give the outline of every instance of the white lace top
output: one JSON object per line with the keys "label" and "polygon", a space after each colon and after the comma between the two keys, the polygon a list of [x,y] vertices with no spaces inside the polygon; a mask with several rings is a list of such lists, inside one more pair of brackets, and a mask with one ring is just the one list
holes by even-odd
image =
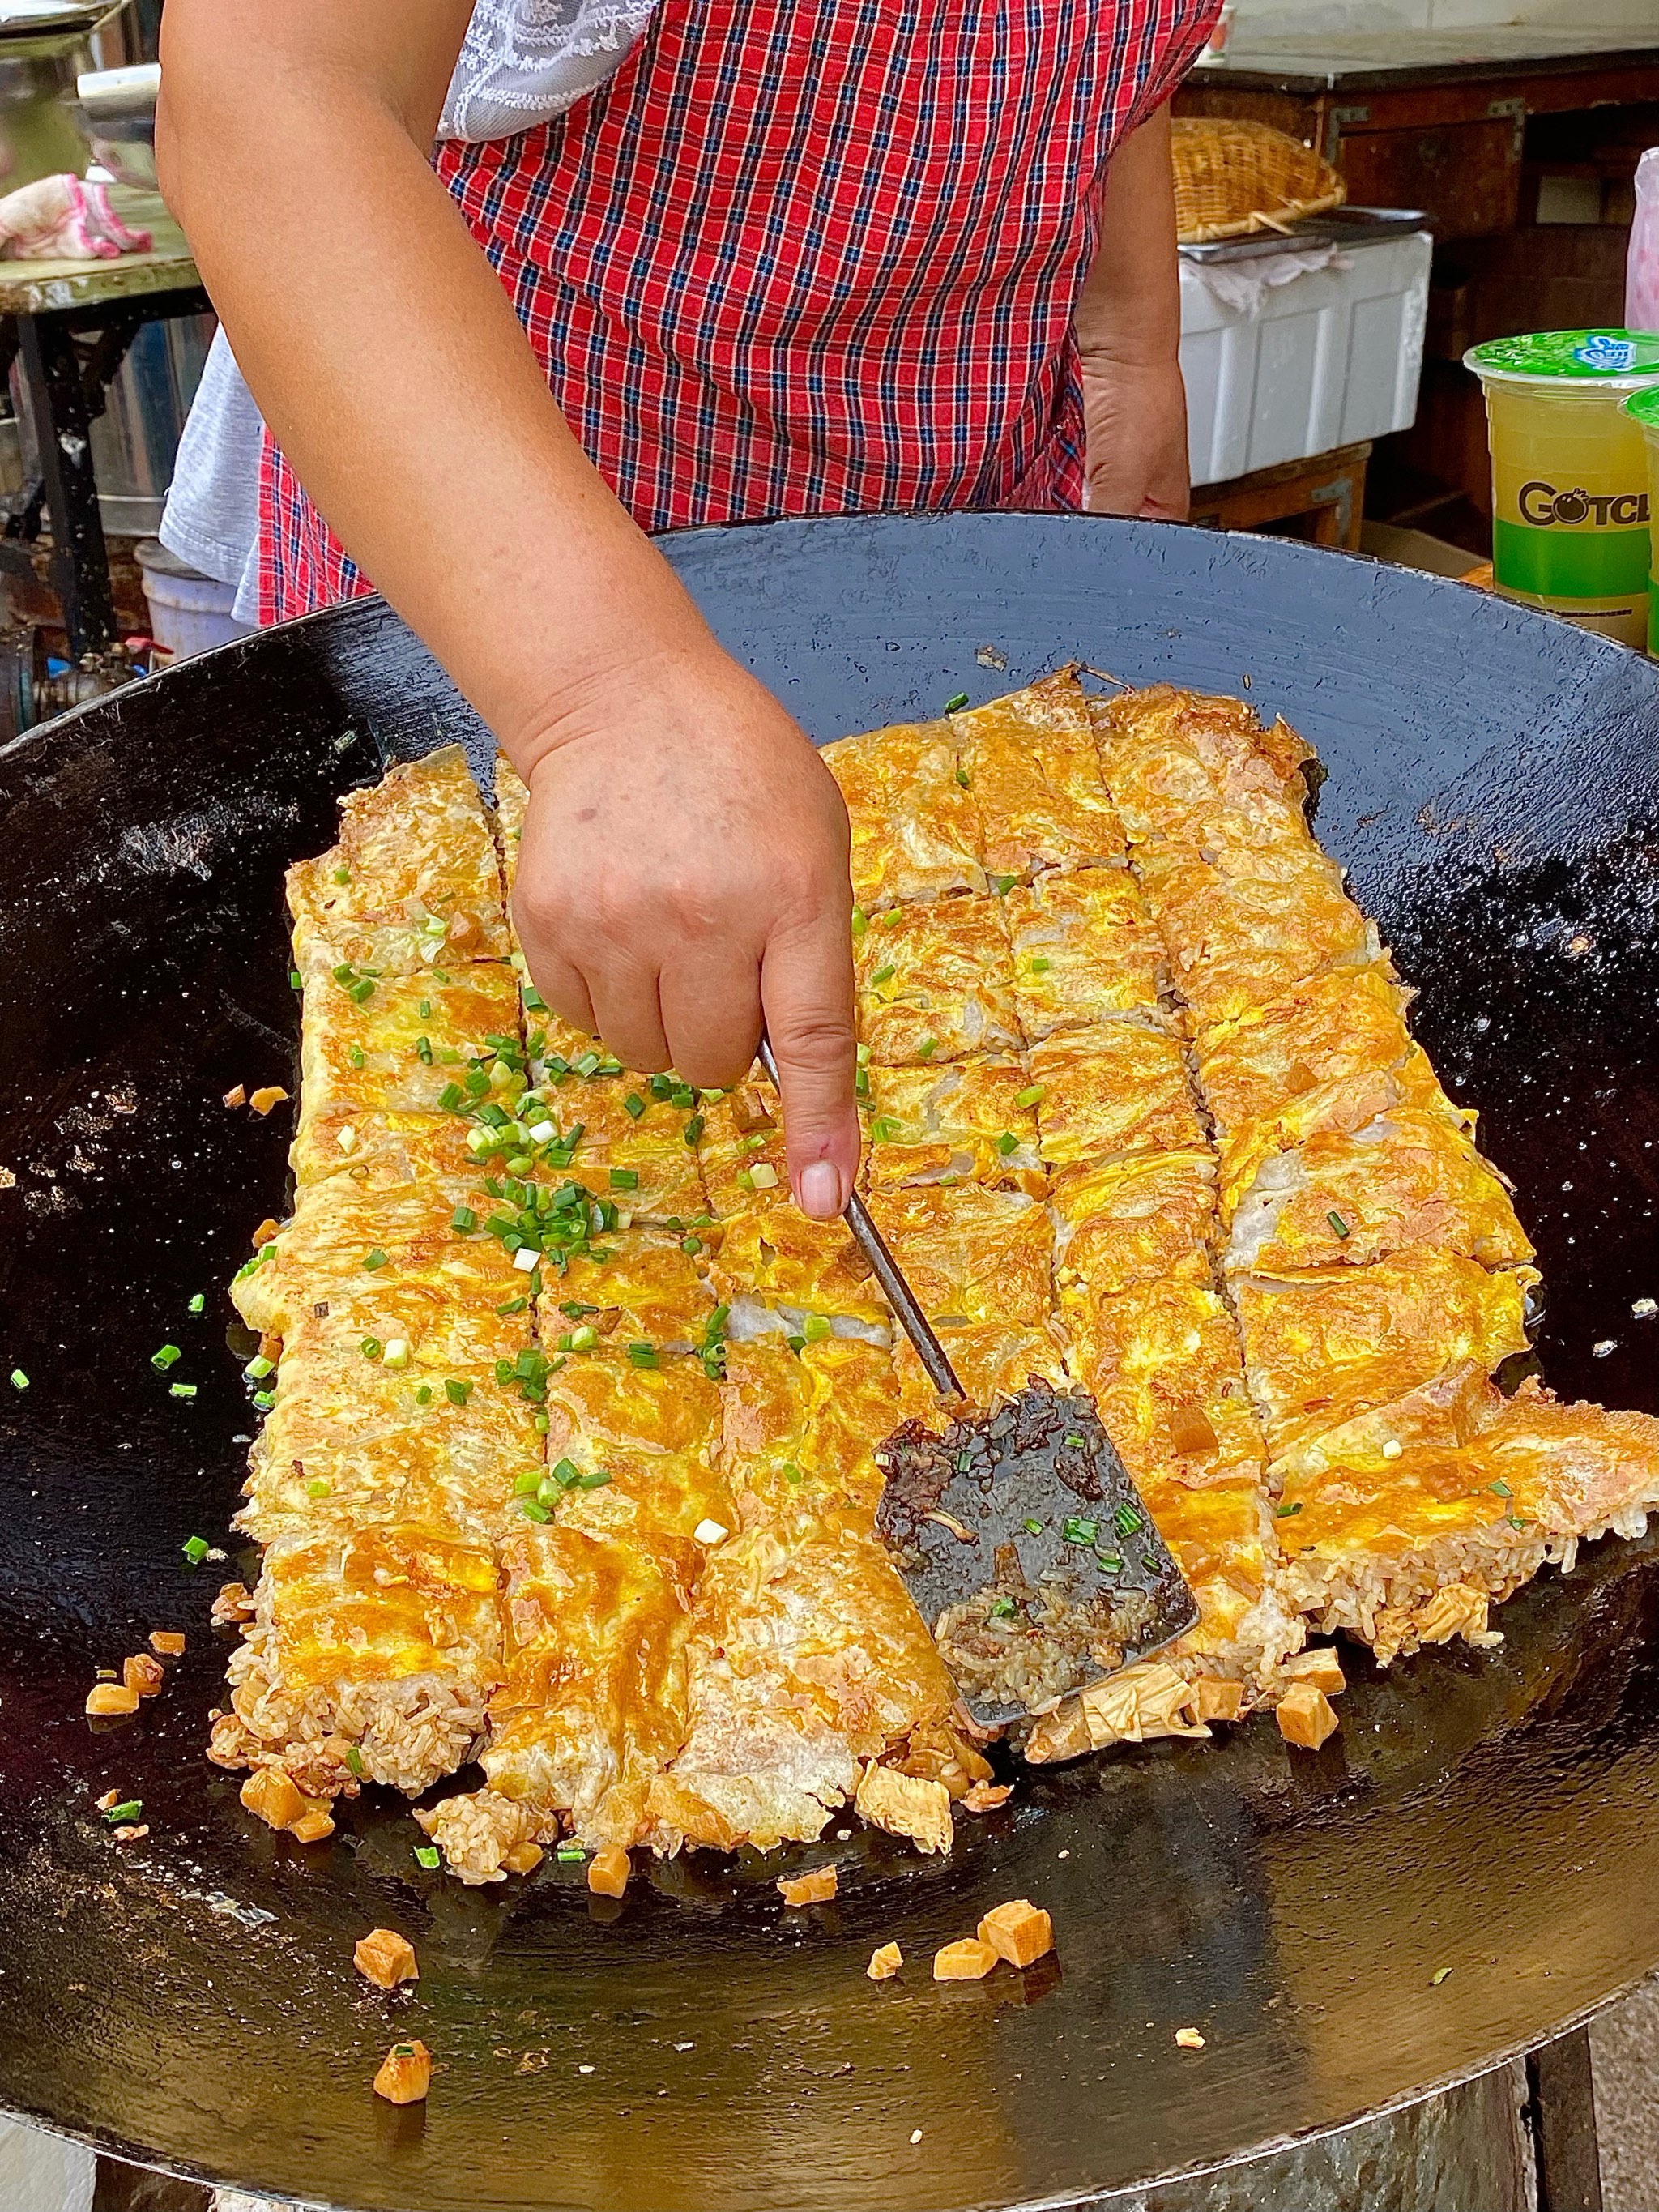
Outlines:
{"label": "white lace top", "polygon": [[614,72],[645,29],[659,0],[477,0],[445,103],[438,131],[441,137],[474,141],[512,137],[558,115]]}

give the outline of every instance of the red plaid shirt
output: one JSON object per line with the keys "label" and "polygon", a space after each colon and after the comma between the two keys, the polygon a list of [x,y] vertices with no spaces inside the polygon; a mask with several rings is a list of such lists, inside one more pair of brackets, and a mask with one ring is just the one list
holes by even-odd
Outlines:
{"label": "red plaid shirt", "polygon": [[[1097,244],[1103,172],[1114,145],[1165,99],[1207,38],[1220,0],[664,0],[646,35],[613,77],[565,116],[519,138],[440,147],[436,166],[510,295],[567,419],[619,497],[647,531],[810,512],[1079,505],[1083,469],[1080,380],[1071,317]],[[261,617],[279,620],[370,588],[311,507],[281,453],[267,441],[261,473]]]}

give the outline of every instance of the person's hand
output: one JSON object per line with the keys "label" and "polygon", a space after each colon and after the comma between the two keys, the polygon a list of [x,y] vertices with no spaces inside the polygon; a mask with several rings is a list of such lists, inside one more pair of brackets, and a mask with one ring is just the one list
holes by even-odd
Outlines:
{"label": "person's hand", "polygon": [[603,1041],[628,1067],[647,1073],[672,1066],[700,1088],[732,1085],[750,1069],[764,1023],[779,1067],[792,1187],[805,1212],[823,1220],[839,1213],[854,1186],[858,1155],[848,817],[836,785],[810,742],[770,694],[706,638],[672,647],[574,687],[541,727],[513,748],[529,766],[529,799],[514,895],[514,917],[533,981],[556,1012]]}
{"label": "person's hand", "polygon": [[1181,521],[1189,512],[1189,486],[1185,394],[1178,362],[1174,357],[1151,362],[1127,362],[1085,351],[1082,361],[1085,436],[1085,507],[1091,511]]}

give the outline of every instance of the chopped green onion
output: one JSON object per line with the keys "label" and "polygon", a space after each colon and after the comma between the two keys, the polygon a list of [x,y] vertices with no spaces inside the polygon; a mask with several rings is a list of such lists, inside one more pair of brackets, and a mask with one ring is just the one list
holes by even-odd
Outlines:
{"label": "chopped green onion", "polygon": [[317,1478],[307,1482],[307,1496],[313,1499],[319,1499],[331,1494],[331,1485],[324,1479]]}
{"label": "chopped green onion", "polygon": [[1063,1522],[1061,1530],[1062,1540],[1069,1544],[1093,1546],[1100,1531],[1097,1520],[1070,1516]]}
{"label": "chopped green onion", "polygon": [[370,1249],[365,1255],[362,1264],[364,1269],[370,1271],[377,1270],[388,1265],[388,1256],[382,1248],[375,1247]]}
{"label": "chopped green onion", "polygon": [[706,1125],[705,1116],[700,1113],[693,1115],[687,1122],[684,1133],[684,1140],[688,1146],[695,1146],[703,1133]]}
{"label": "chopped green onion", "polygon": [[539,1470],[532,1469],[523,1472],[514,1480],[513,1494],[516,1497],[534,1496],[542,1487],[544,1478]]}
{"label": "chopped green onion", "polygon": [[422,1383],[416,1387],[416,1403],[422,1407],[429,1405],[432,1398],[432,1389],[430,1385]]}
{"label": "chopped green onion", "polygon": [[255,1408],[262,1412],[269,1412],[275,1404],[275,1392],[267,1390],[255,1393],[252,1397],[251,1402]]}
{"label": "chopped green onion", "polygon": [[440,1864],[440,1853],[437,1848],[429,1845],[414,1846],[413,1855],[417,1863],[426,1871],[435,1871]]}
{"label": "chopped green onion", "polygon": [[831,1325],[827,1318],[820,1315],[808,1314],[803,1320],[801,1332],[805,1341],[810,1343],[824,1340],[831,1334]]}
{"label": "chopped green onion", "polygon": [[303,989],[303,981],[298,970],[289,969],[289,979],[291,988],[297,991]]}
{"label": "chopped green onion", "polygon": [[871,1123],[871,1134],[873,1141],[880,1143],[891,1143],[898,1141],[904,1133],[903,1122],[897,1118],[886,1115],[877,1115]]}
{"label": "chopped green onion", "polygon": [[793,1485],[804,1483],[805,1478],[802,1469],[793,1462],[785,1462],[781,1471],[786,1480]]}
{"label": "chopped green onion", "polygon": [[1450,1965],[1443,1965],[1434,1971],[1431,1977],[1431,1986],[1438,1986],[1449,1976],[1453,1970]]}
{"label": "chopped green onion", "polygon": [[638,1188],[639,1178],[637,1171],[626,1168],[613,1168],[609,1170],[609,1184],[611,1188],[631,1190]]}
{"label": "chopped green onion", "polygon": [[925,1061],[929,1060],[939,1047],[937,1038],[930,1036],[921,1041],[916,1048],[916,1057],[919,1060]]}
{"label": "chopped green onion", "polygon": [[1291,1517],[1299,1513],[1303,1509],[1303,1501],[1297,1501],[1291,1504],[1279,1506],[1275,1509],[1275,1518]]}
{"label": "chopped green onion", "polygon": [[459,1407],[463,1407],[466,1404],[473,1389],[472,1382],[447,1377],[444,1386],[446,1395],[450,1402]]}
{"label": "chopped green onion", "polygon": [[1025,1532],[1035,1536],[1043,1533],[1044,1524],[1040,1519],[1027,1517],[1022,1524]]}
{"label": "chopped green onion", "polygon": [[1019,879],[1017,874],[994,874],[988,878],[997,896],[1004,897]]}
{"label": "chopped green onion", "polygon": [[150,1363],[158,1373],[165,1373],[183,1356],[179,1347],[167,1342],[152,1355]]}
{"label": "chopped green onion", "polygon": [[1513,1495],[1510,1486],[1500,1478],[1493,1480],[1488,1486],[1490,1491],[1500,1498],[1508,1498]]}
{"label": "chopped green onion", "polygon": [[959,764],[955,772],[956,781],[963,789],[968,789],[971,784],[968,770]]}
{"label": "chopped green onion", "polygon": [[258,1354],[245,1365],[243,1372],[250,1379],[261,1382],[274,1370],[275,1363],[263,1354]]}
{"label": "chopped green onion", "polygon": [[425,1066],[432,1066],[434,1059],[433,1049],[428,1037],[422,1034],[416,1041],[415,1050],[417,1057]]}
{"label": "chopped green onion", "polygon": [[995,1148],[1005,1158],[1018,1148],[1019,1139],[1012,1132],[1004,1131],[995,1140]]}
{"label": "chopped green onion", "polygon": [[1014,1103],[1020,1108],[1027,1108],[1034,1106],[1039,1103],[1044,1093],[1044,1086],[1039,1083],[1030,1085],[1016,1094]]}
{"label": "chopped green onion", "polygon": [[659,1364],[655,1346],[648,1342],[635,1342],[627,1346],[627,1356],[631,1365],[642,1369],[655,1369]]}
{"label": "chopped green onion", "polygon": [[198,1535],[192,1535],[181,1547],[185,1557],[192,1567],[199,1565],[206,1558],[211,1547],[205,1540]]}
{"label": "chopped green onion", "polygon": [[26,1372],[20,1368],[15,1367],[10,1372],[10,1381],[13,1388],[20,1391],[27,1389],[30,1386],[30,1380]]}
{"label": "chopped green onion", "polygon": [[968,705],[969,695],[964,691],[954,695],[945,702],[944,711],[947,714],[957,712]]}
{"label": "chopped green onion", "polygon": [[583,1863],[586,1856],[580,1845],[568,1844],[560,1844],[556,1849],[556,1856],[558,1863]]}
{"label": "chopped green onion", "polygon": [[1074,1449],[1086,1449],[1085,1440],[1082,1435],[1075,1432],[1067,1432],[1063,1438],[1064,1444]]}
{"label": "chopped green onion", "polygon": [[437,1103],[440,1109],[452,1113],[460,1110],[464,1103],[464,1095],[459,1086],[453,1081],[447,1082],[439,1094]]}
{"label": "chopped green onion", "polygon": [[365,1778],[365,1768],[361,1752],[355,1744],[347,1747],[345,1762],[350,1773],[360,1781]]}
{"label": "chopped green onion", "polygon": [[176,1398],[186,1400],[194,1398],[197,1394],[198,1385],[184,1382],[175,1382],[169,1385],[170,1395]]}
{"label": "chopped green onion", "polygon": [[1142,1518],[1133,1507],[1123,1502],[1115,1508],[1113,1516],[1113,1524],[1121,1538],[1127,1538],[1140,1531],[1144,1525]]}
{"label": "chopped green onion", "polygon": [[507,1316],[524,1311],[527,1307],[529,1302],[527,1297],[520,1295],[498,1304],[495,1310],[499,1315]]}
{"label": "chopped green onion", "polygon": [[350,1065],[356,1069],[362,1070],[365,1065],[365,1056],[362,1048],[355,1043],[348,1048],[348,1059]]}
{"label": "chopped green onion", "polygon": [[993,1619],[1010,1618],[1015,1612],[1014,1600],[1006,1595],[1000,1595],[992,1601],[988,1608],[988,1617]]}
{"label": "chopped green onion", "polygon": [[362,1357],[367,1359],[378,1360],[381,1357],[383,1346],[380,1340],[371,1336],[361,1340],[360,1350]]}
{"label": "chopped green onion", "polygon": [[357,1004],[363,1004],[374,991],[375,984],[373,979],[365,977],[346,988],[346,995]]}
{"label": "chopped green onion", "polygon": [[579,1477],[578,1486],[584,1490],[592,1490],[608,1486],[612,1479],[608,1470],[597,1469]]}
{"label": "chopped green onion", "polygon": [[131,1800],[106,1808],[102,1816],[110,1826],[125,1825],[138,1820],[143,1810],[142,1800]]}
{"label": "chopped green onion", "polygon": [[793,1352],[799,1354],[805,1349],[805,1337],[797,1334],[786,1334],[785,1341],[787,1346]]}
{"label": "chopped green onion", "polygon": [[550,1479],[562,1488],[574,1487],[580,1480],[580,1472],[568,1458],[561,1458],[550,1470]]}
{"label": "chopped green onion", "polygon": [[865,934],[868,927],[868,917],[860,908],[854,907],[851,919],[851,929],[853,936],[856,939]]}
{"label": "chopped green onion", "polygon": [[1097,1547],[1094,1555],[1097,1564],[1103,1572],[1115,1573],[1121,1572],[1124,1563],[1121,1557]]}
{"label": "chopped green onion", "polygon": [[190,1315],[198,1316],[204,1313],[205,1305],[204,1294],[198,1293],[191,1296],[187,1304],[187,1310]]}
{"label": "chopped green onion", "polygon": [[521,994],[524,1006],[529,1011],[540,1013],[548,1011],[548,1004],[534,986],[526,982],[523,987]]}
{"label": "chopped green onion", "polygon": [[422,999],[417,1005],[417,1016],[423,1020],[430,1019],[433,1013],[433,1005],[429,1000]]}
{"label": "chopped green onion", "polygon": [[343,865],[332,870],[332,879],[335,884],[342,885],[348,884],[351,880],[349,867]]}
{"label": "chopped green onion", "polygon": [[879,988],[890,980],[896,972],[895,963],[886,963],[874,972],[870,979],[872,988]]}
{"label": "chopped green onion", "polygon": [[1028,963],[1030,972],[1035,975],[1042,975],[1050,971],[1053,963],[1048,955],[1036,955],[1030,957]]}
{"label": "chopped green onion", "polygon": [[547,1525],[552,1517],[549,1508],[533,1497],[526,1496],[520,1500],[520,1510],[526,1517],[540,1525]]}
{"label": "chopped green onion", "polygon": [[1336,1212],[1333,1211],[1328,1212],[1327,1218],[1330,1225],[1339,1238],[1346,1239],[1351,1234],[1350,1225]]}
{"label": "chopped green onion", "polygon": [[703,1250],[702,1241],[696,1236],[689,1234],[681,1240],[681,1249],[689,1256],[696,1257]]}
{"label": "chopped green onion", "polygon": [[456,1206],[452,1215],[452,1227],[459,1231],[465,1233],[472,1231],[477,1226],[477,1218],[475,1210],[463,1204]]}

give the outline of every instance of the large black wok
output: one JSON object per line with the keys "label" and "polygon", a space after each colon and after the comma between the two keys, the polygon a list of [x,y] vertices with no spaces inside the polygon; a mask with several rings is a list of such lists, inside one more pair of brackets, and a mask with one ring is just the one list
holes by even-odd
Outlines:
{"label": "large black wok", "polygon": [[[362,603],[232,647],[28,735],[1,755],[0,1015],[0,2104],[139,2158],[333,2205],[426,2212],[533,2207],[950,2209],[1089,2197],[1399,2100],[1536,2043],[1659,1963],[1659,1545],[1605,1545],[1503,1609],[1501,1648],[1438,1650],[1358,1682],[1322,1753],[1290,1753],[1269,1726],[1032,1776],[941,1865],[862,1833],[844,1843],[840,1899],[784,1918],[768,1862],[695,1856],[637,1881],[622,1910],[590,1905],[577,1869],[478,1893],[418,1869],[406,1809],[374,1794],[309,1851],[260,1828],[200,1751],[226,1653],[207,1616],[222,1568],[185,1564],[186,1537],[225,1542],[250,1425],[223,1289],[259,1219],[283,1208],[288,1113],[258,1123],[218,1103],[234,1083],[296,1082],[280,884],[285,863],[327,842],[341,789],[474,724],[423,653],[379,603]],[[1539,1352],[1557,1389],[1659,1410],[1659,1322],[1632,1319],[1632,1302],[1659,1292],[1659,672],[1620,648],[1455,586],[1290,544],[1113,521],[999,516],[790,524],[690,536],[666,549],[720,633],[819,737],[994,695],[1072,655],[1122,677],[1240,690],[1297,725],[1328,765],[1320,825],[1421,992],[1419,1032],[1518,1188],[1549,1287]],[[931,1949],[1013,1893],[1050,1905],[1060,1936],[1053,1970],[948,1990],[927,1979]],[[165,1695],[132,1723],[94,1734],[80,1711],[89,1681],[157,1626],[185,1627],[191,1647]],[[441,2064],[428,2106],[398,2114],[368,2090],[394,2026],[427,2040]],[[393,2005],[353,1975],[351,1942],[378,1922],[416,1940],[419,1992]],[[149,1839],[120,1850],[91,1806],[108,1786],[143,1798]],[[897,1935],[914,1964],[879,1989],[862,1972],[873,1943]],[[167,1340],[199,1395],[173,1399],[149,1355]]]}

